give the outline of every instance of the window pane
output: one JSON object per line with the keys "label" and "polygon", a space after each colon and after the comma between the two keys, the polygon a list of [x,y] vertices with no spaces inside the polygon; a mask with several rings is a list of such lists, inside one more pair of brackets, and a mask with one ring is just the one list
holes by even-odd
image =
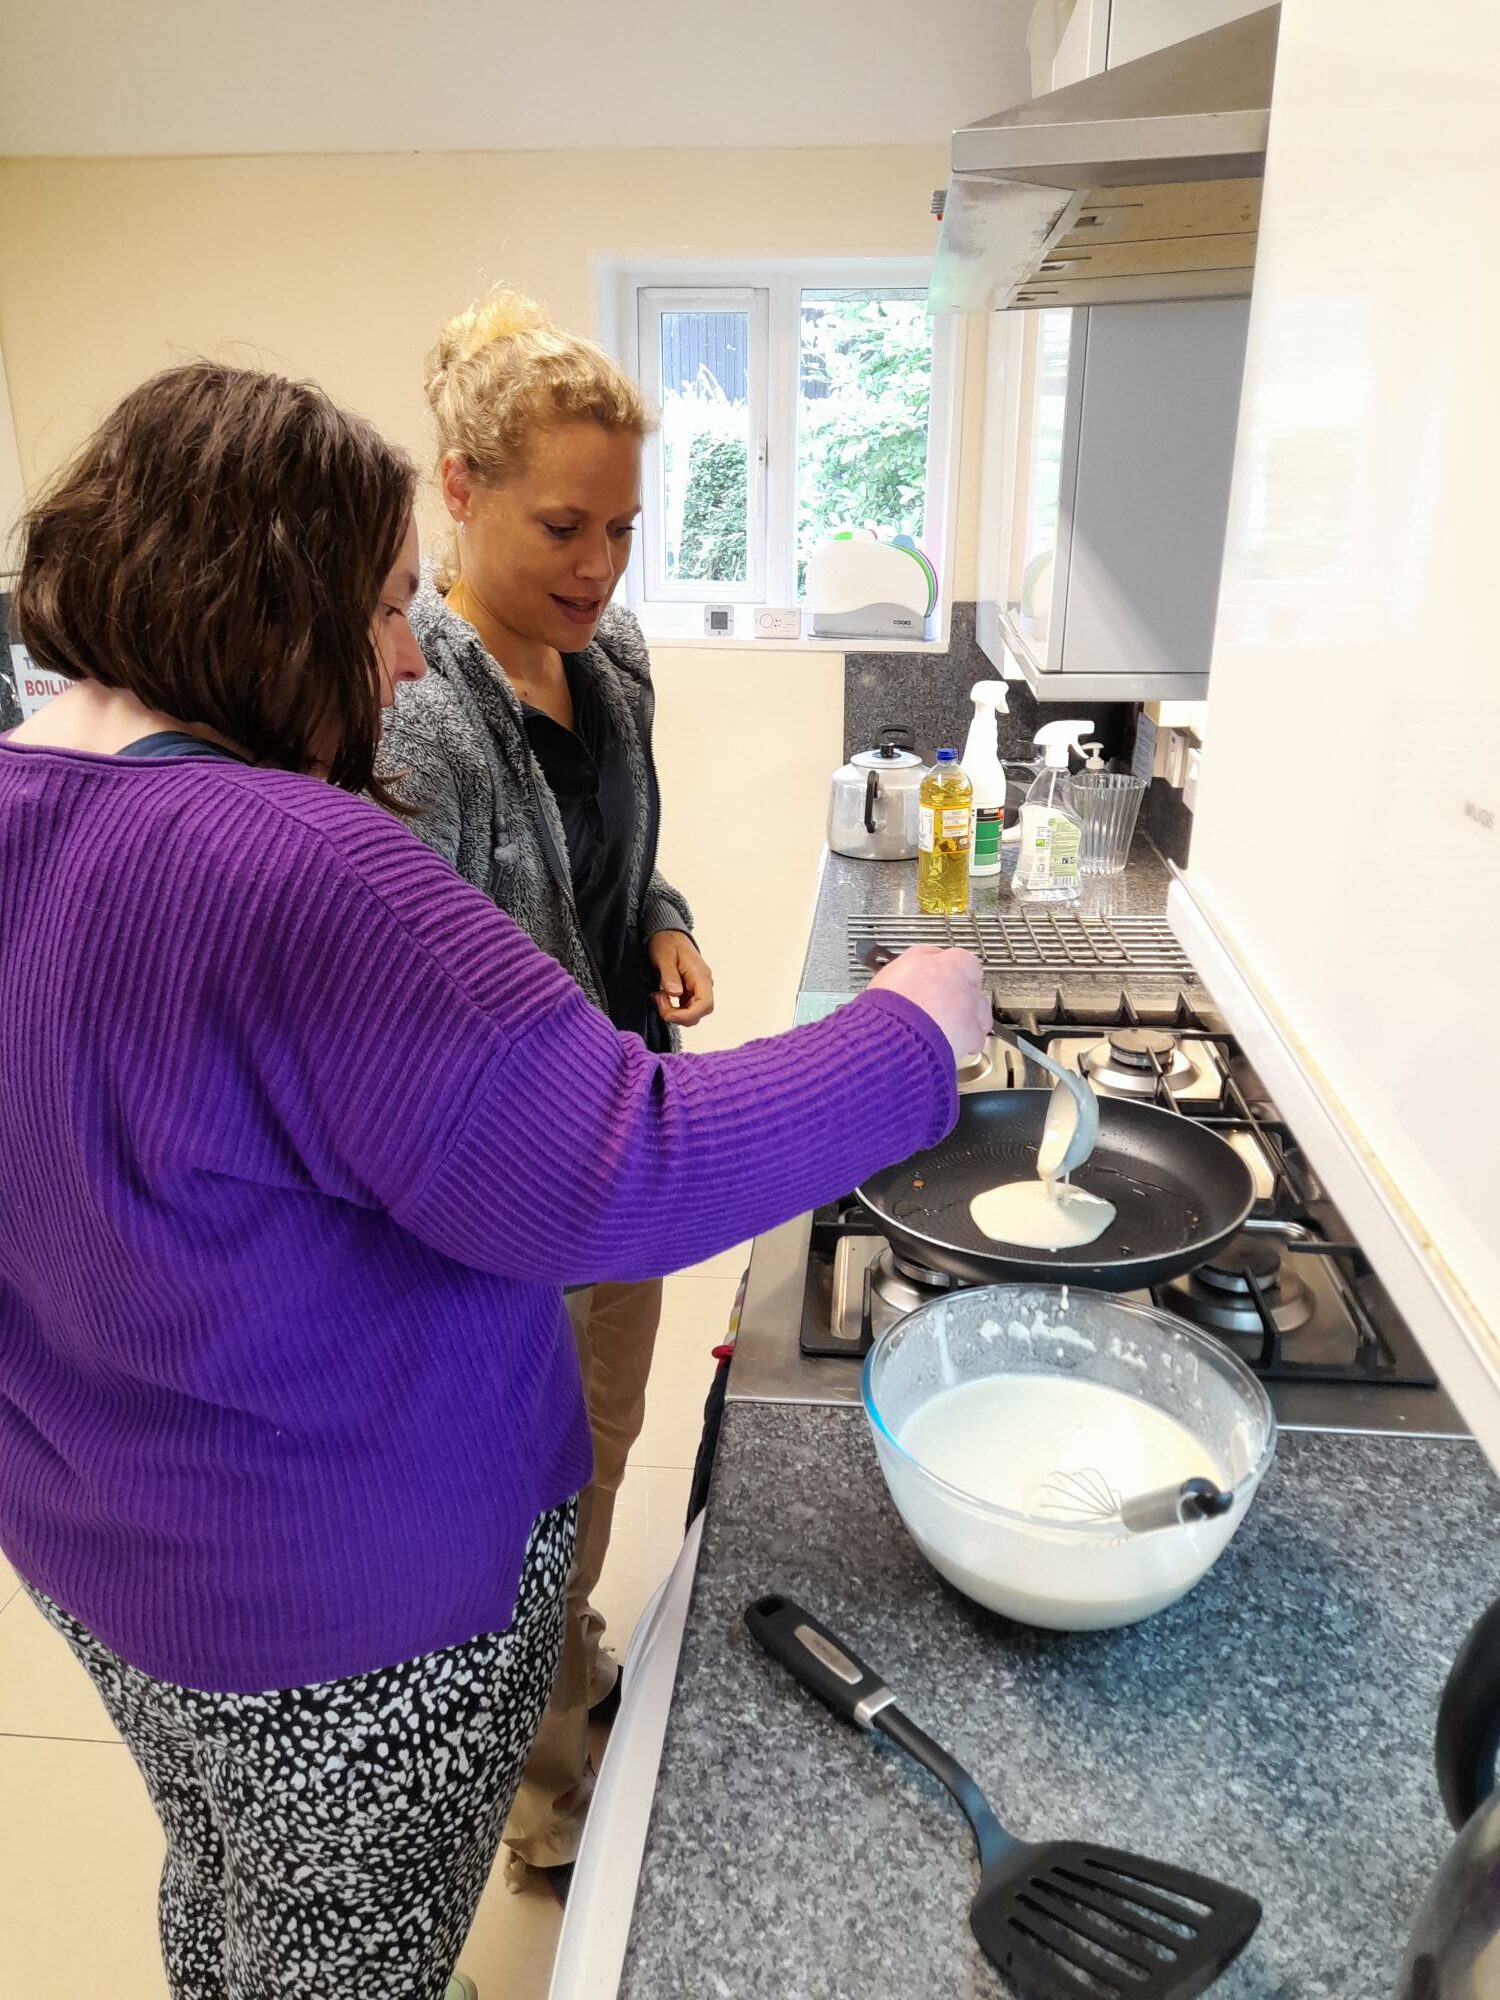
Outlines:
{"label": "window pane", "polygon": [[743,311],[663,311],[660,316],[661,380],[657,391],[662,412],[661,457],[663,472],[664,574],[667,581],[721,584],[745,582],[750,483],[748,380],[749,316]]}
{"label": "window pane", "polygon": [[842,530],[869,527],[887,535],[904,532],[920,539],[925,525],[927,441],[932,367],[932,324],[921,289],[822,289],[802,291],[797,476],[797,590],[802,595],[807,557],[818,544]]}

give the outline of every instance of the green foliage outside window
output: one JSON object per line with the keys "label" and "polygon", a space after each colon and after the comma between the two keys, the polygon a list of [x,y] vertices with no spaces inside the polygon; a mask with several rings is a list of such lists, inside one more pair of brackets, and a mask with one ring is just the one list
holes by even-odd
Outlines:
{"label": "green foliage outside window", "polygon": [[[807,557],[818,544],[845,529],[873,528],[886,535],[904,532],[920,538],[925,526],[926,468],[932,361],[932,327],[921,295],[805,294],[802,310],[796,494],[797,591],[803,593]],[[669,489],[682,445],[687,444],[678,546],[667,550],[667,574],[677,581],[732,583],[746,579],[749,480],[742,404],[731,405],[711,377],[667,398],[665,449]]]}

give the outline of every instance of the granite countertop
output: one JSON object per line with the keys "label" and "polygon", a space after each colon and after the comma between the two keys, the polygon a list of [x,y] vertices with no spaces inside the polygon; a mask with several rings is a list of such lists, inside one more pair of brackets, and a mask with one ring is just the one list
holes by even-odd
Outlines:
{"label": "granite countertop", "polygon": [[[771,1588],[799,1598],[889,1679],[899,1701],[973,1772],[1002,1816],[1028,1837],[1081,1836],[1201,1867],[1257,1894],[1266,1916],[1247,1954],[1212,1988],[1216,2000],[1387,2000],[1409,1923],[1450,1838],[1431,1770],[1431,1733],[1443,1679],[1466,1629],[1500,1589],[1500,1509],[1489,1464],[1473,1442],[1288,1433],[1242,1529],[1212,1572],[1183,1601],[1133,1629],[1090,1635],[1046,1634],[1003,1621],[955,1593],[925,1564],[889,1502],[858,1406],[734,1398],[734,1370],[620,1992],[628,2000],[756,1995],[772,2000],[908,2000],[932,1994],[1001,2000],[1008,1990],[971,1941],[966,1912],[979,1875],[965,1821],[944,1792],[897,1749],[836,1721],[752,1644],[741,1622],[746,1603]],[[914,867],[826,857],[797,1012],[808,1019],[849,997],[848,917],[914,911]],[[806,1242],[791,1226],[756,1245],[742,1348],[752,1320],[798,1310]],[[1153,847],[1140,837],[1126,875],[1087,885],[1085,911],[1159,915],[1170,876]]]}
{"label": "granite countertop", "polygon": [[888,1678],[900,1702],[971,1770],[1002,1815],[1027,1837],[1083,1836],[1199,1867],[1256,1893],[1266,1914],[1245,1956],[1212,1988],[1217,2000],[1385,2000],[1408,1926],[1450,1838],[1432,1777],[1429,1740],[1443,1677],[1467,1626],[1500,1587],[1495,1481],[1475,1444],[1289,1433],[1244,1525],[1214,1570],[1181,1602],[1135,1628],[1089,1635],[1045,1634],[1005,1622],[954,1593],[923,1561],[889,1502],[859,1410],[736,1403],[727,1412],[622,1986],[627,2000],[763,1995],[782,2000],[909,2000],[918,1995],[1005,1996],[1008,1988],[973,1945],[966,1918],[978,1871],[965,1821],[943,1791],[899,1751],[832,1718],[751,1642],[741,1620],[746,1602],[772,1588],[801,1600]]}

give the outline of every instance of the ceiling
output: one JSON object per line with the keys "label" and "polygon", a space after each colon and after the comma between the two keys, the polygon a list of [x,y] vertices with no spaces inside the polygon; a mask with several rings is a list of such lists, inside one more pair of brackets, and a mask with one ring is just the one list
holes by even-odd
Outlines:
{"label": "ceiling", "polygon": [[0,155],[159,155],[927,144],[1028,94],[1024,33],[1033,0],[934,0],[920,11],[896,0],[604,0],[449,0],[425,10],[411,0],[230,0],[215,8],[196,0],[6,0],[0,62]]}

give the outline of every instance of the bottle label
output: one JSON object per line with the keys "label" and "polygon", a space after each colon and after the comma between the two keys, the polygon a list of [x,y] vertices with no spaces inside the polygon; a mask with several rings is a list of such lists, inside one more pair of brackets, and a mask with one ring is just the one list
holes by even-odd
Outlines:
{"label": "bottle label", "polygon": [[1023,887],[1035,890],[1068,889],[1078,887],[1080,830],[1067,816],[1059,813],[1023,813],[1023,832],[1017,866],[1017,879]]}
{"label": "bottle label", "polygon": [[1000,855],[1003,814],[1001,808],[975,808],[971,836],[972,862],[975,867],[988,866],[992,867],[998,863]]}
{"label": "bottle label", "polygon": [[938,809],[922,804],[919,808],[919,850],[925,854],[938,850],[947,855],[969,852],[971,811],[967,808],[948,808]]}

